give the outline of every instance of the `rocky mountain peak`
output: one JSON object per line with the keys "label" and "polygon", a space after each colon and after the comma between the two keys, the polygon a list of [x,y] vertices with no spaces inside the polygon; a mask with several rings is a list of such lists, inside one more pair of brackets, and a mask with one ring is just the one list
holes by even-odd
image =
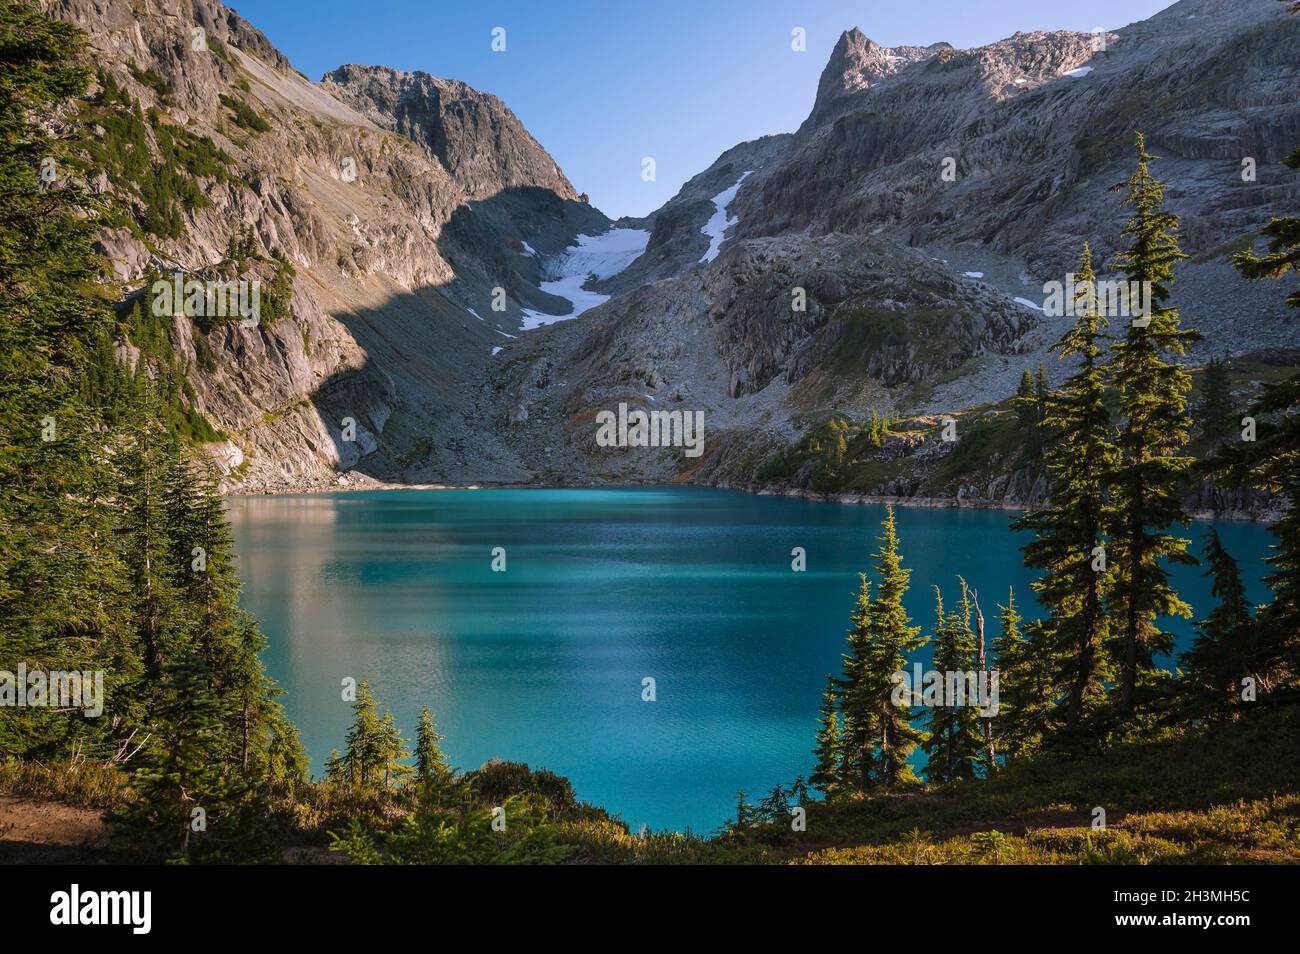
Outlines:
{"label": "rocky mountain peak", "polygon": [[891,48],[882,46],[868,37],[856,26],[841,35],[820,77],[814,107],[806,125],[817,126],[836,117],[845,99],[884,80],[910,65],[952,48],[947,42],[938,42],[925,47],[905,46]]}
{"label": "rocky mountain peak", "polygon": [[414,140],[442,165],[472,199],[484,199],[506,190],[537,188],[549,190],[563,199],[576,200],[578,195],[557,164],[501,100],[459,81],[440,79],[421,71],[402,71],[386,67],[346,64],[324,75],[320,85],[377,124]]}

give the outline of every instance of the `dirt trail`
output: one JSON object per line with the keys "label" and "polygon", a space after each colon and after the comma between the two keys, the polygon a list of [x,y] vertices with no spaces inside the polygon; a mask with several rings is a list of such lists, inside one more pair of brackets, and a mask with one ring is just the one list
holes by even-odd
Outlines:
{"label": "dirt trail", "polygon": [[70,864],[93,863],[100,857],[107,842],[108,832],[100,810],[74,807],[47,800],[36,800],[10,795],[0,795],[0,865],[27,864]]}

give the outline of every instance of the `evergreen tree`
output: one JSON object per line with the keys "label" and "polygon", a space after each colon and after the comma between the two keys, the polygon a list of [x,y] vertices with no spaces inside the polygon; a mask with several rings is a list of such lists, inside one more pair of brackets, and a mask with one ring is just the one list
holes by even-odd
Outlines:
{"label": "evergreen tree", "polygon": [[[930,781],[940,783],[975,777],[975,766],[983,745],[978,718],[978,699],[925,700],[932,712],[928,736],[920,745],[928,757],[927,776]],[[946,685],[950,680],[955,689],[959,679],[965,685],[963,674],[976,670],[975,638],[971,628],[971,604],[968,586],[961,580],[962,598],[957,611],[945,614],[941,591],[936,586],[936,627],[932,638],[934,646],[933,668],[943,675]],[[946,701],[960,702],[949,706]]]}
{"label": "evergreen tree", "polygon": [[[142,357],[132,375],[114,355],[116,324],[96,284],[105,266],[92,247],[108,205],[74,185],[72,143],[84,150],[89,140],[58,139],[32,116],[48,116],[89,87],[85,35],[21,1],[0,1],[0,315],[0,428],[6,446],[0,456],[0,667],[104,671],[106,718],[85,719],[47,708],[0,711],[0,751],[20,759],[42,759],[53,766],[76,755],[132,770],[135,795],[126,824],[166,834],[159,848],[196,858],[182,811],[188,799],[223,821],[220,835],[203,838],[203,857],[259,850],[236,834],[267,813],[250,793],[284,794],[305,777],[306,757],[260,666],[261,634],[237,609],[238,588],[221,501],[207,479],[193,473],[165,423],[167,413]],[[192,547],[205,546],[210,573],[197,575],[191,568]],[[130,99],[106,77],[100,101]],[[141,146],[138,161],[147,165],[145,140],[130,138]]]}
{"label": "evergreen tree", "polygon": [[1036,419],[1040,424],[1047,420],[1048,408],[1048,400],[1050,392],[1045,372],[1045,367],[1041,362],[1036,369],[1034,388],[1034,398],[1037,412]]}
{"label": "evergreen tree", "polygon": [[913,726],[915,711],[910,704],[895,706],[892,701],[895,674],[905,669],[908,654],[926,643],[918,627],[913,627],[902,603],[911,573],[902,566],[893,507],[887,507],[875,567],[879,580],[874,598],[864,575],[849,640],[844,677],[839,687],[842,699],[845,774],[862,790],[892,786],[917,780],[907,761],[924,734]]}
{"label": "evergreen tree", "polygon": [[1024,368],[1014,401],[1018,420],[1022,430],[1033,427],[1037,422],[1037,403],[1035,392],[1034,378],[1029,369]]}
{"label": "evergreen tree", "polygon": [[1148,314],[1132,321],[1125,336],[1112,349],[1111,373],[1119,395],[1123,424],[1118,441],[1122,459],[1114,475],[1113,559],[1118,570],[1112,601],[1116,612],[1117,652],[1120,668],[1119,703],[1125,713],[1133,712],[1139,675],[1152,669],[1152,654],[1171,649],[1171,637],[1155,628],[1155,618],[1168,615],[1190,615],[1191,609],[1172,588],[1167,563],[1196,563],[1187,550],[1188,540],[1171,535],[1169,527],[1189,521],[1182,504],[1183,478],[1193,459],[1179,454],[1187,443],[1190,423],[1185,409],[1191,378],[1176,360],[1199,335],[1180,327],[1178,312],[1168,304],[1174,264],[1184,256],[1177,243],[1178,217],[1164,208],[1164,184],[1152,175],[1143,135],[1137,134],[1137,169],[1128,181],[1125,202],[1133,211],[1122,233],[1131,240],[1118,259],[1132,287],[1147,289]]}
{"label": "evergreen tree", "polygon": [[1076,726],[1082,721],[1090,700],[1100,693],[1107,671],[1102,654],[1107,631],[1103,603],[1113,581],[1113,569],[1105,560],[1103,533],[1110,516],[1109,480],[1119,461],[1105,399],[1106,379],[1102,361],[1106,322],[1098,305],[1090,248],[1085,243],[1076,280],[1077,298],[1071,303],[1076,322],[1052,348],[1062,359],[1074,358],[1078,366],[1059,391],[1046,397],[1046,424],[1054,435],[1045,452],[1052,483],[1050,504],[1026,513],[1013,526],[1033,531],[1036,537],[1023,548],[1026,566],[1045,573],[1031,585],[1048,615],[1036,632],[1040,651],[1021,660],[1050,668],[1032,682],[1055,687],[1049,696],[1064,695],[1067,725]]}
{"label": "evergreen tree", "polygon": [[[1256,421],[1255,441],[1230,441],[1210,462],[1209,469],[1219,477],[1280,495],[1286,509],[1272,528],[1277,540],[1267,561],[1273,571],[1265,578],[1272,590],[1272,599],[1258,614],[1260,650],[1273,660],[1270,684],[1293,683],[1300,675],[1300,509],[1300,387],[1300,373],[1283,382],[1268,385],[1249,413]],[[1264,256],[1247,250],[1232,257],[1237,268],[1246,278],[1277,278],[1300,272],[1300,216],[1274,218],[1263,231],[1270,243]],[[1300,286],[1285,299],[1291,308],[1300,308]],[[1284,162],[1300,171],[1300,146]]]}
{"label": "evergreen tree", "polygon": [[1014,598],[1014,591],[1009,588],[1007,604],[999,606],[999,633],[992,644],[999,676],[999,707],[994,722],[999,752],[1009,762],[1033,752],[1050,727],[1053,703],[1050,677],[1055,667],[1051,661],[1040,658],[1039,651],[1041,645],[1031,641],[1021,631],[1022,618]]}
{"label": "evergreen tree", "polygon": [[452,777],[452,770],[449,760],[440,747],[444,737],[437,732],[433,718],[427,706],[422,709],[417,732],[416,750],[416,780],[427,787],[440,788]]}
{"label": "evergreen tree", "polygon": [[1188,681],[1197,690],[1209,693],[1216,703],[1222,704],[1232,699],[1240,688],[1240,680],[1248,675],[1258,677],[1253,621],[1238,565],[1224,547],[1216,529],[1207,529],[1205,554],[1208,565],[1205,575],[1212,578],[1212,593],[1219,603],[1208,617],[1197,624],[1198,634],[1191,650],[1182,657],[1188,671]]}
{"label": "evergreen tree", "polygon": [[1228,366],[1224,360],[1215,358],[1208,362],[1204,370],[1203,391],[1199,409],[1199,419],[1201,435],[1213,448],[1220,444],[1236,430],[1236,416],[1232,404]]}
{"label": "evergreen tree", "polygon": [[367,681],[363,680],[357,688],[357,696],[352,706],[354,717],[346,737],[346,747],[343,759],[348,784],[354,788],[388,789],[410,773],[409,767],[400,763],[408,754],[390,712],[379,715],[376,701]]}
{"label": "evergreen tree", "polygon": [[134,775],[133,786],[139,796],[115,819],[133,831],[137,847],[156,847],[173,857],[212,860],[245,859],[268,852],[265,806],[245,779],[229,765],[211,757],[214,749],[219,748],[224,731],[223,701],[212,687],[212,673],[201,658],[191,654],[166,667],[159,688],[160,700],[154,711],[154,737]]}
{"label": "evergreen tree", "polygon": [[[100,409],[86,400],[86,383],[112,329],[112,318],[102,301],[84,290],[97,279],[102,262],[92,248],[102,209],[98,200],[69,181],[69,145],[36,119],[84,92],[89,83],[84,36],[71,25],[55,21],[27,3],[0,3],[0,437],[4,444],[0,457],[0,667],[13,671],[22,660],[32,669],[107,669],[108,704],[128,715],[117,690],[135,677],[139,663],[122,625],[120,602],[127,584],[115,548],[111,511],[103,497],[112,495],[112,474],[103,446]],[[107,720],[72,719],[48,710],[0,710],[0,751],[47,759],[76,746],[92,758],[113,754]],[[55,176],[48,184],[40,178],[46,170]]]}
{"label": "evergreen tree", "polygon": [[828,799],[834,794],[842,778],[843,755],[840,722],[837,710],[837,695],[834,679],[828,675],[822,703],[815,748],[816,766],[808,781]]}

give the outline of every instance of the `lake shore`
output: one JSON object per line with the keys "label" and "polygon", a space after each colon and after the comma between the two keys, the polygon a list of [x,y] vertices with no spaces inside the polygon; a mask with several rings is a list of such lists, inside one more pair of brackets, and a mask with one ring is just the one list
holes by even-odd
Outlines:
{"label": "lake shore", "polygon": [[[786,487],[723,484],[664,483],[659,481],[607,483],[603,482],[565,483],[400,483],[362,476],[345,483],[307,484],[250,490],[236,489],[223,493],[228,497],[288,496],[311,494],[417,490],[622,489],[656,487],[695,487],[719,489],[759,496],[779,496],[846,505],[889,505],[906,508],[993,510],[1016,512],[1031,509],[1025,502],[968,497],[901,497],[848,492],[829,493]],[[1261,514],[1243,511],[1219,511],[1196,508],[1189,513],[1195,522],[1222,521],[1256,523],[1267,526],[1276,523],[1281,510]]]}

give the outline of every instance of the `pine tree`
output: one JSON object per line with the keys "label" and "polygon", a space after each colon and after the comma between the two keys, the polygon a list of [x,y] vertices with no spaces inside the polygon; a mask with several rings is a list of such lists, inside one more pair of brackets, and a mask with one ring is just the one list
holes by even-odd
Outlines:
{"label": "pine tree", "polygon": [[[87,399],[87,383],[112,329],[112,317],[101,299],[84,291],[97,278],[101,261],[92,247],[103,207],[99,200],[68,180],[70,145],[38,120],[88,88],[84,35],[70,25],[53,20],[28,3],[0,3],[0,442],[0,668],[15,669],[20,659],[33,669],[106,669],[108,703],[125,717],[131,714],[118,689],[135,678],[140,664],[128,639],[121,612],[126,583],[115,545],[110,508],[104,503],[114,483],[103,442],[101,409]],[[112,755],[109,720],[71,719],[49,710],[0,711],[0,751],[47,759],[77,746],[90,757]],[[42,182],[44,171],[54,172],[54,182]]]}
{"label": "pine tree", "polygon": [[376,701],[367,680],[362,680],[357,688],[356,698],[352,704],[353,721],[346,735],[343,763],[346,768],[346,777],[348,784],[354,787],[370,787],[381,781],[387,761],[383,728]]}
{"label": "pine tree", "polygon": [[412,768],[403,761],[410,756],[405,741],[398,730],[391,711],[386,710],[380,724],[380,754],[382,759],[383,783],[385,789],[396,787],[407,781],[413,773]]}
{"label": "pine tree", "polygon": [[1219,602],[1208,617],[1197,624],[1198,634],[1191,650],[1183,656],[1190,684],[1200,691],[1209,693],[1216,704],[1224,704],[1234,696],[1244,676],[1258,677],[1254,625],[1238,565],[1223,545],[1216,530],[1212,526],[1207,530],[1205,553],[1208,568],[1205,575],[1212,578],[1212,594]]}
{"label": "pine tree", "polygon": [[1216,447],[1236,430],[1236,418],[1232,404],[1228,366],[1224,360],[1215,358],[1207,363],[1204,370],[1203,390],[1198,413],[1201,435],[1212,447]]}
{"label": "pine tree", "polygon": [[1022,429],[1032,428],[1037,422],[1037,403],[1035,393],[1034,377],[1028,368],[1024,368],[1014,402],[1019,423]]}
{"label": "pine tree", "polygon": [[[1256,423],[1255,441],[1231,441],[1208,463],[1211,472],[1228,480],[1280,495],[1286,506],[1272,530],[1277,539],[1268,562],[1273,571],[1265,578],[1272,590],[1272,599],[1258,614],[1259,639],[1279,665],[1273,675],[1275,682],[1295,681],[1300,675],[1300,509],[1300,395],[1300,373],[1283,382],[1267,385],[1258,401],[1248,410]],[[1246,278],[1279,278],[1300,273],[1300,216],[1274,218],[1263,231],[1270,244],[1264,256],[1247,250],[1232,257],[1235,265]],[[1292,168],[1300,171],[1300,146],[1283,161]],[[1300,308],[1300,286],[1285,299],[1291,308]]]}
{"label": "pine tree", "polygon": [[416,750],[416,780],[426,787],[437,789],[442,787],[452,776],[451,764],[439,745],[445,738],[437,732],[433,718],[427,706],[422,709],[417,732]]}
{"label": "pine tree", "polygon": [[132,783],[139,796],[117,819],[133,831],[138,847],[156,847],[175,858],[196,856],[208,860],[246,859],[269,852],[265,822],[266,808],[248,783],[229,765],[212,755],[221,746],[224,729],[223,702],[212,687],[212,673],[201,658],[192,654],[166,666],[159,687],[160,698],[151,723],[153,730]]}
{"label": "pine tree", "polygon": [[842,777],[842,766],[843,760],[841,730],[837,704],[838,695],[833,678],[828,675],[822,703],[815,748],[816,766],[808,781],[828,799],[835,793]]}
{"label": "pine tree", "polygon": [[[978,699],[940,700],[925,699],[932,712],[928,736],[920,745],[928,756],[927,776],[932,783],[975,778],[975,767],[983,745],[978,719]],[[943,675],[945,683],[966,685],[962,674],[976,671],[975,637],[971,629],[971,601],[968,587],[963,579],[961,583],[962,598],[957,611],[945,614],[941,591],[936,586],[936,627],[932,639],[934,646],[933,668]],[[947,700],[958,704],[948,706]]]}
{"label": "pine tree", "polygon": [[902,602],[911,572],[902,566],[893,507],[887,507],[874,568],[880,580],[873,598],[867,578],[863,577],[846,656],[844,677],[839,686],[842,698],[845,773],[860,790],[892,786],[917,780],[907,761],[924,734],[912,725],[916,715],[911,704],[895,706],[892,700],[895,674],[906,668],[907,654],[923,646],[926,639],[917,637],[921,628],[912,626]]}
{"label": "pine tree", "polygon": [[1156,158],[1147,152],[1143,135],[1137,134],[1137,169],[1128,181],[1125,202],[1133,211],[1122,233],[1131,240],[1118,259],[1132,287],[1147,289],[1148,314],[1131,324],[1125,336],[1112,348],[1111,373],[1119,395],[1123,425],[1118,441],[1122,459],[1114,475],[1113,560],[1118,570],[1112,601],[1116,612],[1117,652],[1120,668],[1119,703],[1123,712],[1133,712],[1139,675],[1151,670],[1153,653],[1171,649],[1171,637],[1155,628],[1155,618],[1168,615],[1190,615],[1190,606],[1178,597],[1170,582],[1168,563],[1196,563],[1187,550],[1189,541],[1170,534],[1169,527],[1190,521],[1182,505],[1182,481],[1193,459],[1179,454],[1187,443],[1190,425],[1186,410],[1191,377],[1173,358],[1184,356],[1187,344],[1200,336],[1180,327],[1177,310],[1168,305],[1174,263],[1185,257],[1177,243],[1178,217],[1164,208],[1164,184],[1150,173],[1150,163]]}
{"label": "pine tree", "polygon": [[999,677],[999,707],[994,722],[999,753],[1008,761],[1013,761],[1034,751],[1049,728],[1053,699],[1049,678],[1055,667],[1050,660],[1041,659],[1036,652],[1037,647],[1021,631],[1022,617],[1016,605],[1013,590],[1009,589],[1007,603],[999,606],[999,633],[992,645]]}
{"label": "pine tree", "polygon": [[162,424],[156,398],[142,372],[137,375],[125,452],[121,457],[124,558],[128,570],[134,604],[131,615],[135,621],[145,668],[145,680],[156,681],[164,668],[184,653],[184,621],[175,581],[179,575],[168,530],[165,501],[166,481],[175,446]]}
{"label": "pine tree", "polygon": [[1061,359],[1074,358],[1078,367],[1057,392],[1046,397],[1046,425],[1054,435],[1045,452],[1052,481],[1050,504],[1025,514],[1013,526],[1034,531],[1035,539],[1023,547],[1026,566],[1045,571],[1031,586],[1048,614],[1037,631],[1040,652],[1024,658],[1051,668],[1034,682],[1053,686],[1065,698],[1066,724],[1076,727],[1082,720],[1090,700],[1101,692],[1107,672],[1102,655],[1106,634],[1104,602],[1113,580],[1113,571],[1105,557],[1103,534],[1110,516],[1109,481],[1120,457],[1112,441],[1111,418],[1104,402],[1106,381],[1102,360],[1106,320],[1099,310],[1090,249],[1085,243],[1076,280],[1077,297],[1072,304],[1075,322],[1053,349]]}

